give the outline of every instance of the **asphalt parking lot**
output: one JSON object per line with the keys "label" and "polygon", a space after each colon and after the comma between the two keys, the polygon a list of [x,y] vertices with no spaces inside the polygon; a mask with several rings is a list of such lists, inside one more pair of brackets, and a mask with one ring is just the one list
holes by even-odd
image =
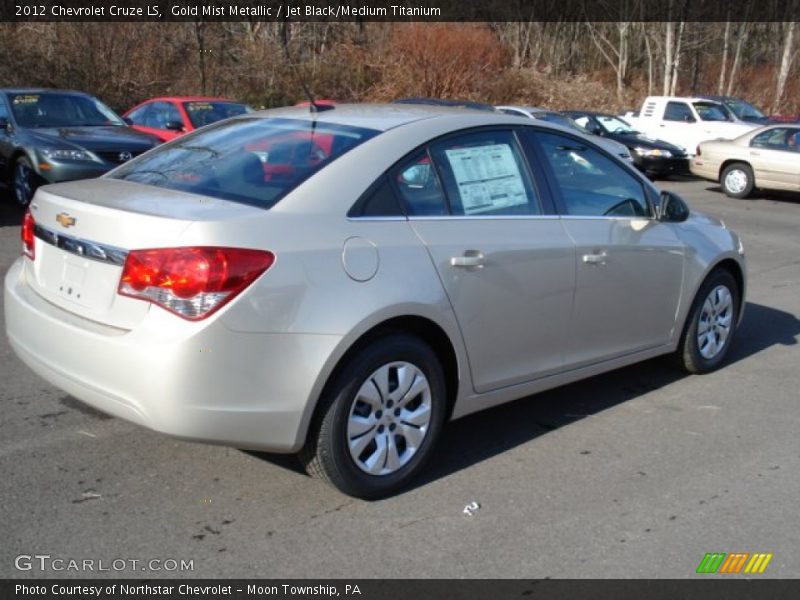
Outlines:
{"label": "asphalt parking lot", "polygon": [[[725,368],[707,376],[686,376],[663,360],[654,360],[496,408],[449,424],[431,467],[412,490],[377,503],[352,500],[302,473],[292,459],[173,440],[96,412],[40,380],[14,356],[4,335],[0,335],[0,506],[0,577],[70,577],[95,576],[147,577],[402,578],[529,578],[692,577],[705,552],[767,552],[775,555],[762,577],[797,577],[800,572],[800,525],[796,504],[800,493],[800,349],[800,195],[764,194],[746,202],[728,199],[713,184],[688,179],[658,183],[685,196],[692,208],[718,216],[742,235],[748,257],[749,287],[745,319]],[[116,559],[143,561],[120,571],[41,570],[35,560],[27,572],[14,567],[19,555],[48,555],[52,558],[101,561],[108,567]],[[19,254],[19,211],[6,198],[0,209],[0,272],[4,273]],[[192,561],[193,571],[140,570],[151,560]],[[470,517],[461,512],[470,501],[481,505]]]}

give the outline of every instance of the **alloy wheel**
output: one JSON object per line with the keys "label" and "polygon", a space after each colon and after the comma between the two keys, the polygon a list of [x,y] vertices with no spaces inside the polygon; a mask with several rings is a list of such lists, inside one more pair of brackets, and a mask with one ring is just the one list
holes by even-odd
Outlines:
{"label": "alloy wheel", "polygon": [[733,320],[733,300],[729,289],[723,285],[718,285],[709,294],[703,304],[699,317],[697,332],[697,346],[702,357],[709,360],[717,356],[724,348],[731,331]]}
{"label": "alloy wheel", "polygon": [[396,472],[409,462],[423,443],[429,430],[432,413],[432,398],[431,387],[423,372],[413,364],[406,362],[392,362],[377,369],[364,381],[353,399],[347,424],[347,442],[351,458],[359,469],[367,474],[383,476]]}

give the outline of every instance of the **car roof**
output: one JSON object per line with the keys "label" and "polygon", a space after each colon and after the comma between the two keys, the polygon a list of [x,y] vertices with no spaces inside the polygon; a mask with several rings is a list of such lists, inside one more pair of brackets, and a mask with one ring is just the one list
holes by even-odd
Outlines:
{"label": "car roof", "polygon": [[254,112],[237,118],[241,119],[257,117],[279,117],[306,120],[339,125],[346,125],[382,131],[386,131],[402,125],[422,120],[438,118],[471,117],[487,124],[509,122],[508,119],[518,118],[504,113],[434,105],[412,104],[337,104],[333,109],[317,112],[311,112],[308,107],[285,107]]}
{"label": "car roof", "polygon": [[198,96],[161,96],[159,97],[154,97],[143,100],[138,104],[143,104],[148,102],[159,101],[193,102],[211,102],[209,101],[225,102],[240,103],[238,101],[222,97]]}
{"label": "car roof", "polygon": [[400,104],[423,105],[436,106],[455,107],[492,112],[495,112],[495,107],[489,104],[464,100],[457,100],[436,98],[414,97],[407,97],[393,100],[391,104]]}
{"label": "car roof", "polygon": [[704,99],[708,99],[713,100],[718,102],[722,102],[726,100],[733,100],[746,101],[736,96],[720,95],[701,95],[697,98]]}
{"label": "car roof", "polygon": [[652,96],[648,99],[655,100],[678,101],[690,102],[701,101],[706,102],[711,101],[717,103],[721,103],[720,101],[711,99],[707,96]]}
{"label": "car roof", "polygon": [[531,113],[546,112],[560,112],[555,110],[539,107],[516,105],[496,105],[495,108],[499,110],[504,109],[509,109],[522,111],[526,111]]}
{"label": "car roof", "polygon": [[591,116],[600,117],[612,117],[618,119],[624,120],[624,116],[616,115],[612,113],[595,111],[581,110],[573,109],[562,111],[566,114],[574,113],[578,113]]}
{"label": "car roof", "polygon": [[0,88],[0,93],[9,94],[49,94],[47,93],[58,94],[77,95],[86,96],[90,96],[92,95],[82,91],[62,89],[46,88]]}

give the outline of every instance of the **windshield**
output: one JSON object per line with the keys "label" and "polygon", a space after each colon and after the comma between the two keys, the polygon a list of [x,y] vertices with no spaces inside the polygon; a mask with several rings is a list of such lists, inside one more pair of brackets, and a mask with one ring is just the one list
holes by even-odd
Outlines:
{"label": "windshield", "polygon": [[111,178],[128,180],[154,186],[200,194],[269,209],[281,198],[313,174],[343,154],[379,133],[375,130],[303,120],[276,118],[254,118],[250,117],[220,122],[204,130],[181,137],[110,173]]}
{"label": "windshield", "polygon": [[741,119],[752,118],[763,119],[767,117],[757,108],[747,102],[740,99],[730,99],[725,101],[725,105],[738,117]]}
{"label": "windshield", "polygon": [[693,104],[702,121],[728,121],[732,120],[726,113],[721,105],[714,103],[695,102]]}
{"label": "windshield", "polygon": [[183,103],[185,110],[193,127],[198,128],[221,120],[251,112],[254,112],[248,105],[238,103],[219,101],[192,101]]}
{"label": "windshield", "polygon": [[596,118],[600,124],[607,132],[617,134],[635,134],[639,132],[631,127],[628,123],[621,119],[613,116],[603,115],[598,115]]}
{"label": "windshield", "polygon": [[22,127],[42,128],[78,126],[124,126],[125,122],[109,108],[95,98],[79,95],[46,93],[34,94],[9,94],[9,101],[17,124]]}

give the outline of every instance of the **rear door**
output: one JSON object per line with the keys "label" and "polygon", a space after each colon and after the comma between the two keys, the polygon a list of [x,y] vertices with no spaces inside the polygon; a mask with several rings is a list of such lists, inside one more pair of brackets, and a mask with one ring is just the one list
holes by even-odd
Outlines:
{"label": "rear door", "polygon": [[563,226],[576,245],[576,289],[567,346],[565,350],[567,367],[579,367],[668,343],[673,334],[683,278],[684,246],[671,226],[655,219],[644,185],[633,173],[582,140],[561,133],[538,131],[529,134],[548,168]]}
{"label": "rear door", "polygon": [[475,391],[484,392],[526,381],[555,372],[562,367],[575,279],[574,245],[553,213],[552,205],[530,173],[515,133],[510,129],[483,129],[451,136],[434,143],[410,157],[389,175],[404,203],[411,225],[428,249],[456,315],[467,348]]}
{"label": "rear door", "polygon": [[777,127],[763,132],[757,135],[751,140],[749,152],[749,161],[753,168],[756,184],[768,187],[776,187],[784,189],[797,189],[800,184],[800,150],[798,146],[800,134],[800,127]]}

